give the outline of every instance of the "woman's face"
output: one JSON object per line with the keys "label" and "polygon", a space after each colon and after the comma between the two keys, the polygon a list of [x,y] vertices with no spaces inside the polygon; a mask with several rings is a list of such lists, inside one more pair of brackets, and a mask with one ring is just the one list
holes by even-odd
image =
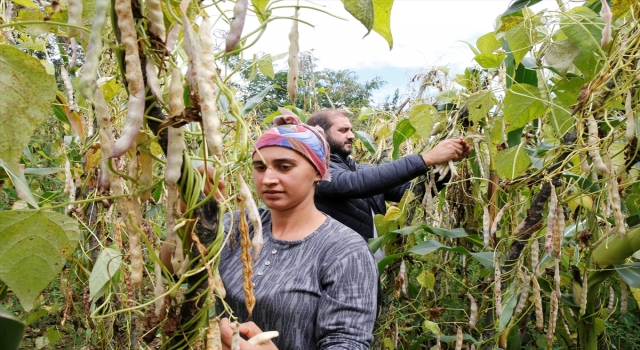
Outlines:
{"label": "woman's face", "polygon": [[263,158],[256,152],[253,156],[253,173],[254,183],[259,196],[266,206],[272,210],[282,211],[294,208],[306,201],[313,201],[314,187],[314,182],[319,181],[321,178],[317,171],[305,157],[290,148],[278,146],[269,146],[259,150]]}

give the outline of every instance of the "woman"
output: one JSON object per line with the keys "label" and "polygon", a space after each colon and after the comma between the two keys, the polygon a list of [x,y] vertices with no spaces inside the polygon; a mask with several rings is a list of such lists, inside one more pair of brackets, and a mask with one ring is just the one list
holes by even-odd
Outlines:
{"label": "woman", "polygon": [[[258,345],[252,345],[242,339],[240,349],[369,349],[372,339],[372,331],[375,320],[378,275],[374,258],[364,240],[355,232],[316,209],[314,202],[314,189],[317,182],[329,179],[327,143],[315,128],[302,124],[296,116],[283,116],[275,120],[276,125],[258,139],[253,157],[253,176],[258,195],[262,201],[270,210],[262,212],[264,244],[253,270],[254,293],[257,301],[250,322],[240,324],[240,332],[249,338],[263,331],[278,330],[279,336],[271,341]],[[240,321],[246,321],[248,316],[242,285],[242,264],[239,257],[240,249],[232,249],[228,244],[223,247],[219,269],[227,294],[225,299]],[[230,346],[234,325],[224,318],[220,323],[223,345],[227,350]]]}

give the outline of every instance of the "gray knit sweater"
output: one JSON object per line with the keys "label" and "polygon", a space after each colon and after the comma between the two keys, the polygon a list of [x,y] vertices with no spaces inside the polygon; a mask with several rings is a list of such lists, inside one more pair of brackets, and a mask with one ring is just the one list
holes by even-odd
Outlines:
{"label": "gray knit sweater", "polygon": [[[304,350],[321,349],[369,349],[372,339],[372,331],[376,317],[377,269],[373,256],[364,241],[358,234],[330,217],[314,232],[301,240],[287,241],[275,239],[271,233],[271,216],[269,210],[262,213],[264,245],[253,272],[254,293],[257,300],[251,320],[264,331],[276,330],[281,334],[274,341],[279,350],[296,349]],[[239,257],[240,251],[239,242],[232,248],[230,243],[223,247],[220,263],[220,272],[227,293],[226,300],[241,322],[248,321],[242,285],[242,265]],[[224,221],[227,228],[230,221],[227,216]],[[239,235],[235,229],[234,235]]]}

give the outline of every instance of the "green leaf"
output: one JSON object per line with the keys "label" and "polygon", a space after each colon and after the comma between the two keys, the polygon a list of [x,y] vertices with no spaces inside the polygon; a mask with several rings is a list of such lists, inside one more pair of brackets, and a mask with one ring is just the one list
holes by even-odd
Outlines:
{"label": "green leaf", "polygon": [[594,323],[594,327],[596,335],[597,336],[599,336],[605,330],[606,326],[605,322],[603,319],[599,318],[595,318]]}
{"label": "green leaf", "polygon": [[540,97],[538,88],[527,84],[514,84],[507,92],[503,103],[506,127],[505,131],[507,132],[521,128],[544,114],[545,106]]}
{"label": "green leaf", "polygon": [[468,45],[471,50],[474,54],[474,55],[478,55],[482,53],[471,44],[465,41],[460,41]]}
{"label": "green leaf", "polygon": [[519,146],[510,148],[500,151],[496,155],[496,168],[499,178],[507,178],[512,180],[528,168],[531,163],[531,161],[525,150],[524,144],[520,144]]}
{"label": "green leaf", "polygon": [[386,40],[389,45],[390,51],[393,47],[393,39],[390,24],[391,12],[394,0],[373,0],[374,14],[374,18],[373,25],[372,29]]}
{"label": "green leaf", "polygon": [[419,244],[409,249],[407,252],[420,255],[427,255],[437,250],[443,250],[452,251],[473,256],[485,267],[489,269],[493,269],[493,252],[488,252],[492,257],[488,257],[487,252],[484,253],[472,253],[468,251],[464,248],[459,246],[457,247],[449,247],[444,245],[437,241],[433,240],[430,240]]}
{"label": "green leaf", "polygon": [[601,59],[596,52],[588,51],[584,51],[579,54],[574,60],[574,65],[583,73],[585,80],[591,80],[600,72],[604,65],[604,60]]}
{"label": "green leaf", "polygon": [[258,94],[247,101],[244,104],[241,111],[242,116],[246,116],[257,107],[259,103],[263,100],[273,87],[274,86],[270,85],[263,90]]}
{"label": "green leaf", "polygon": [[13,172],[17,172],[21,154],[38,126],[44,122],[50,115],[52,102],[55,98],[57,89],[54,76],[47,74],[44,66],[35,58],[10,45],[0,45],[0,91],[0,118],[2,125],[0,129],[0,158],[4,159]]}
{"label": "green leaf", "polygon": [[38,209],[39,208],[37,200],[34,197],[29,187],[26,179],[22,171],[19,170],[18,174],[11,171],[6,163],[0,158],[0,169],[2,167],[11,180],[12,183],[16,190],[17,196],[26,202],[34,208]]}
{"label": "green leaf", "polygon": [[400,234],[406,235],[411,234],[421,229],[433,234],[446,238],[452,238],[450,239],[466,237],[469,236],[463,228],[445,229],[424,224],[420,224],[422,225],[407,226],[393,232]]}
{"label": "green leaf", "polygon": [[341,0],[344,5],[345,10],[347,10],[351,15],[362,23],[365,27],[368,33],[372,30],[374,22],[374,7],[373,0]]}
{"label": "green leaf", "polygon": [[398,207],[394,206],[390,206],[387,211],[385,215],[383,220],[387,222],[390,221],[397,221],[400,217],[402,214],[402,212]]}
{"label": "green leaf", "polygon": [[355,136],[362,142],[369,152],[373,155],[375,155],[377,148],[375,141],[371,135],[363,131],[354,131]]}
{"label": "green leaf", "polygon": [[574,126],[576,122],[576,118],[572,116],[568,106],[563,105],[560,101],[554,100],[554,102],[558,102],[552,104],[549,110],[549,116],[548,121],[554,129],[556,138],[560,139],[563,135],[570,131]]}
{"label": "green leaf", "polygon": [[502,306],[502,313],[499,320],[498,332],[502,332],[505,328],[510,320],[517,302],[516,293],[512,292],[504,302]]}
{"label": "green leaf", "polygon": [[417,280],[419,284],[431,291],[433,291],[433,290],[435,283],[435,276],[430,271],[424,270],[419,276],[418,274]]}
{"label": "green leaf", "polygon": [[578,6],[573,8],[563,15],[560,20],[560,27],[563,33],[584,53],[594,54],[600,56],[602,51],[600,47],[602,35],[602,30],[604,27],[604,20],[597,14],[585,6]]}
{"label": "green leaf", "polygon": [[628,263],[621,265],[614,265],[616,270],[622,279],[631,287],[636,288],[640,288],[640,262],[631,262],[633,263]]}
{"label": "green leaf", "polygon": [[469,119],[475,123],[481,120],[484,120],[490,110],[496,105],[497,101],[492,92],[487,90],[483,90],[473,94],[467,99],[466,103],[469,113]]}
{"label": "green leaf", "polygon": [[422,138],[426,140],[430,137],[433,126],[435,122],[434,117],[437,113],[437,110],[432,105],[428,104],[413,104],[409,110],[408,114],[408,118],[415,130]]}
{"label": "green leaf", "polygon": [[104,292],[105,287],[116,273],[120,267],[122,262],[122,254],[116,249],[106,247],[102,251],[96,261],[89,278],[90,300],[95,300],[95,298],[100,297]]}
{"label": "green leaf", "polygon": [[22,6],[26,7],[40,10],[40,9],[36,4],[29,0],[11,0],[15,3]]}
{"label": "green leaf", "polygon": [[579,94],[581,87],[585,84],[585,80],[581,78],[564,78],[554,83],[555,84],[552,90],[552,92],[556,95],[556,99],[560,101],[564,106],[569,106],[576,103],[578,94]]}
{"label": "green leaf", "polygon": [[393,133],[392,139],[393,145],[393,149],[392,158],[395,160],[399,158],[400,145],[409,138],[415,134],[416,130],[412,125],[409,119],[404,119],[398,123]]}
{"label": "green leaf", "polygon": [[376,233],[377,231],[379,237],[385,236],[388,232],[390,232],[394,231],[398,229],[398,225],[395,221],[391,221],[385,220],[385,216],[380,214],[376,214],[374,217],[374,223],[376,227]]}
{"label": "green leaf", "polygon": [[13,291],[20,300],[22,307],[29,312],[33,307],[33,302],[37,297],[61,271],[65,264],[66,259],[72,254],[79,240],[79,229],[76,221],[62,214],[50,211],[28,210],[0,211],[0,280],[4,281]]}
{"label": "green leaf", "polygon": [[529,7],[542,1],[543,0],[517,0],[512,3],[511,4],[507,10],[503,13],[503,16],[506,15],[514,13],[519,11],[526,7]]}
{"label": "green leaf", "polygon": [[439,332],[439,328],[437,323],[427,320],[426,319],[423,323],[423,330],[431,332],[433,334],[438,334]]}
{"label": "green leaf", "polygon": [[2,306],[0,306],[0,348],[8,350],[17,350],[24,334],[25,324]]}
{"label": "green leaf", "polygon": [[266,8],[269,2],[269,0],[251,0],[252,3],[256,12],[256,14],[260,23],[264,22],[268,17],[266,12]]}
{"label": "green leaf", "polygon": [[477,39],[476,45],[481,54],[491,54],[502,46],[502,41],[497,39],[494,32],[490,32]]}
{"label": "green leaf", "polygon": [[274,76],[273,60],[270,54],[267,54],[263,56],[257,61],[257,66],[261,73],[268,77],[272,79],[274,79],[275,75]]}
{"label": "green leaf", "polygon": [[562,40],[564,41],[552,42],[545,53],[544,58],[548,65],[556,70],[561,74],[566,74],[568,68],[572,65],[574,60],[580,53],[580,49],[574,43],[569,40]]}
{"label": "green leaf", "polygon": [[457,97],[458,91],[457,89],[450,89],[452,90],[447,90],[441,93],[435,97],[435,100],[439,102],[451,102]]}
{"label": "green leaf", "polygon": [[524,57],[531,48],[532,44],[530,21],[524,21],[512,29],[507,31],[504,35],[505,40],[507,41],[512,54],[513,54],[516,66],[521,62]]}
{"label": "green leaf", "polygon": [[482,53],[482,54],[475,56],[474,58],[479,65],[483,68],[490,69],[499,67],[503,61],[506,56],[505,54]]}

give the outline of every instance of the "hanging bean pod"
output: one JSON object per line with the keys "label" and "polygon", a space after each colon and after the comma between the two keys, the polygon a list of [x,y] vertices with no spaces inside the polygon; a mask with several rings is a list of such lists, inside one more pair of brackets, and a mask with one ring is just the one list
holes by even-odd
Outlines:
{"label": "hanging bean pod", "polygon": [[494,253],[496,256],[494,260],[494,279],[495,287],[494,285],[495,301],[495,308],[496,318],[499,319],[502,313],[502,308],[501,285],[501,272],[499,258],[498,254]]}
{"label": "hanging bean pod", "polygon": [[607,0],[601,0],[601,15],[605,22],[605,26],[603,27],[602,32],[601,47],[603,48],[609,44],[612,40],[612,19],[613,17],[611,9],[608,4]]}
{"label": "hanging bean pod", "polygon": [[513,316],[516,318],[521,314],[528,301],[530,286],[530,278],[531,278],[529,274],[523,273],[520,270],[519,274],[523,282],[522,289],[519,300],[514,312]]}
{"label": "hanging bean pod", "polygon": [[597,123],[592,115],[587,116],[588,138],[589,147],[595,148],[588,152],[592,160],[594,167],[594,169],[601,173],[608,174],[609,170],[603,161],[599,151],[599,144],[600,140],[598,136],[598,128]]}
{"label": "hanging bean pod", "polygon": [[635,137],[636,128],[635,125],[635,117],[634,112],[632,106],[632,95],[631,90],[628,90],[626,94],[625,105],[626,127],[625,138],[627,142],[631,142]]}
{"label": "hanging bean pod", "polygon": [[[82,0],[67,0],[67,14],[68,18],[67,23],[70,25],[78,26],[82,26],[82,15],[83,5]],[[69,27],[68,32],[68,38],[80,37],[82,33],[82,30],[75,28]]]}
{"label": "hanging bean pod", "polygon": [[68,104],[70,111],[77,111],[78,109],[77,105],[76,105],[74,89],[70,79],[69,74],[65,67],[61,65],[61,78],[63,81],[66,91],[67,89],[68,100]]}
{"label": "hanging bean pod", "polygon": [[199,41],[200,63],[197,74],[203,130],[207,143],[210,152],[217,156],[222,156],[223,146],[222,138],[220,134],[220,121],[217,110],[216,94],[214,82],[216,76],[215,59],[213,53],[213,40],[211,32],[211,23],[208,18],[203,18],[198,35]]}
{"label": "hanging bean pod", "polygon": [[621,277],[620,282],[621,299],[620,308],[620,313],[623,315],[627,313],[628,311],[628,288],[626,282]]}
{"label": "hanging bean pod", "polygon": [[470,310],[469,323],[469,327],[472,331],[474,329],[477,322],[478,316],[478,306],[474,297],[468,292],[467,291],[467,296],[470,300]]}
{"label": "hanging bean pod", "polygon": [[148,24],[149,31],[157,36],[160,40],[165,41],[166,31],[164,20],[164,16],[162,11],[161,0],[145,0],[147,14]]}
{"label": "hanging bean pod", "polygon": [[155,274],[155,281],[154,296],[158,299],[155,303],[155,313],[156,317],[160,316],[164,303],[164,299],[159,297],[164,293],[164,290],[162,276],[162,272],[159,261],[156,261],[154,270]]}
{"label": "hanging bean pod", "polygon": [[239,43],[242,33],[244,26],[247,11],[248,7],[248,0],[236,0],[233,12],[234,14],[232,18],[230,24],[230,29],[227,35],[225,43],[225,48],[226,52],[233,51]]}
{"label": "hanging bean pod", "polygon": [[160,83],[157,76],[157,70],[155,65],[151,59],[148,59],[146,62],[145,68],[147,80],[147,84],[148,84],[151,91],[154,96],[159,102],[164,103],[162,92],[160,87]]}
{"label": "hanging bean pod", "polygon": [[218,317],[212,317],[209,321],[209,326],[206,335],[206,350],[221,350],[223,349],[221,341],[220,329],[219,325],[219,321]]}
{"label": "hanging bean pod", "polygon": [[552,255],[553,251],[553,247],[554,235],[556,230],[557,224],[557,217],[556,219],[558,200],[554,185],[550,184],[551,189],[550,193],[547,222],[547,228],[545,238],[545,250],[547,254]]}
{"label": "hanging bean pod", "polygon": [[588,289],[588,273],[586,269],[583,277],[583,281],[581,289],[580,304],[579,316],[583,316],[585,314],[587,305]]}
{"label": "hanging bean pod", "polygon": [[[289,48],[288,64],[289,68],[287,78],[287,89],[292,105],[295,105],[295,99],[297,91],[299,72],[299,57],[298,59],[299,51],[299,42],[298,21],[294,19],[289,35],[289,39],[290,43]],[[295,9],[294,18],[298,19],[298,8]]]}
{"label": "hanging bean pod", "polygon": [[[102,35],[110,5],[110,1],[104,0],[97,0],[95,3],[95,10],[90,37],[80,80],[78,85],[80,93],[87,99],[91,99],[97,87],[97,80],[100,57],[102,53]],[[102,153],[105,155],[111,153]]]}
{"label": "hanging bean pod", "polygon": [[459,327],[457,327],[456,341],[455,346],[455,350],[462,350],[463,340],[463,333],[461,328]]}
{"label": "hanging bean pod", "polygon": [[490,246],[491,240],[491,221],[490,212],[488,206],[489,205],[487,205],[483,207],[483,240],[484,248],[486,248]]}

